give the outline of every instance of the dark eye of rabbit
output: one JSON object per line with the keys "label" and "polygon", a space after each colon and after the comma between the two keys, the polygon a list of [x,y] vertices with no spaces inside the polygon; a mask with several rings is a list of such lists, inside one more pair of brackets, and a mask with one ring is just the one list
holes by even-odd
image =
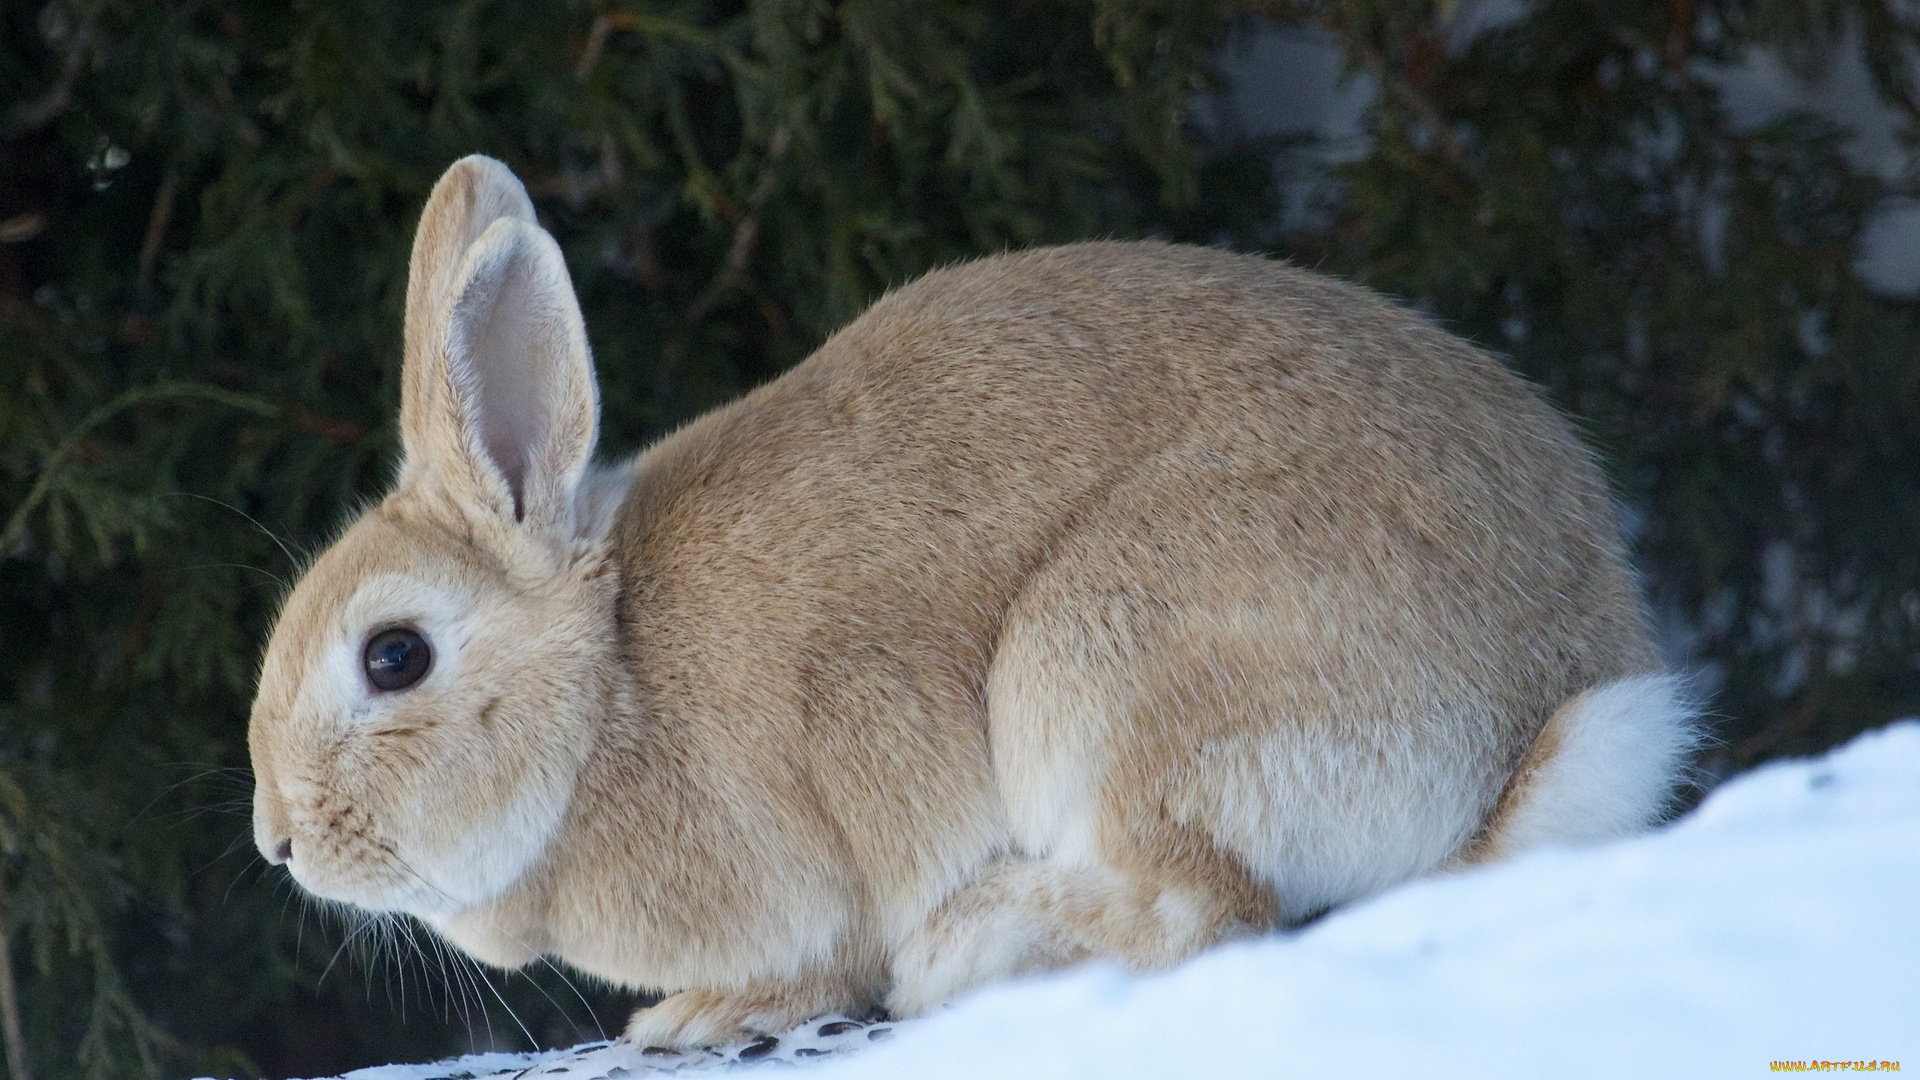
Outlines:
{"label": "dark eye of rabbit", "polygon": [[431,663],[431,650],[425,639],[412,629],[397,628],[380,632],[368,642],[364,654],[364,667],[369,681],[381,691],[396,691],[410,687],[424,677]]}

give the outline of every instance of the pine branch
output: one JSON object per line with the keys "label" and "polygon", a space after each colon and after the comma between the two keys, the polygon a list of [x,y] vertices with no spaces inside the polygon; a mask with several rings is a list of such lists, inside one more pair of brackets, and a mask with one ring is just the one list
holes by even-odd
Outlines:
{"label": "pine branch", "polygon": [[19,103],[8,118],[4,133],[11,138],[17,138],[49,125],[69,108],[73,94],[85,69],[94,34],[90,22],[76,19],[75,24],[67,30],[60,71],[54,82],[39,99]]}
{"label": "pine branch", "polygon": [[202,399],[263,415],[277,415],[280,409],[258,398],[202,384],[166,383],[126,391],[91,412],[65,436],[41,463],[38,478],[0,531],[0,558],[10,557],[23,539],[28,518],[47,496],[65,463],[88,433],[127,410],[150,403],[173,400]]}
{"label": "pine branch", "polygon": [[6,1059],[11,1080],[31,1080],[12,958],[13,928],[5,896],[0,896],[0,1037],[4,1038]]}
{"label": "pine branch", "polygon": [[660,353],[655,401],[663,404],[670,400],[677,387],[676,382],[692,345],[692,337],[723,299],[743,281],[759,235],[761,213],[773,192],[777,177],[776,166],[787,150],[791,137],[789,127],[782,125],[774,130],[756,181],[747,198],[744,210],[735,225],[726,255],[717,271],[690,305],[681,320],[681,327]]}

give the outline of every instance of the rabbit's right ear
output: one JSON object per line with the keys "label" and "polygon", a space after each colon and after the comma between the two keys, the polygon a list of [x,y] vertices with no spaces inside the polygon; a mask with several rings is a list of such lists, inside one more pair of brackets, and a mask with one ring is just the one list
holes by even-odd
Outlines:
{"label": "rabbit's right ear", "polygon": [[435,487],[467,511],[533,532],[539,540],[564,546],[575,538],[574,501],[597,437],[597,391],[581,313],[559,247],[537,223],[525,190],[504,164],[472,155],[454,164],[438,183],[422,216],[410,261],[400,427],[406,456],[402,479]]}
{"label": "rabbit's right ear", "polygon": [[469,155],[450,166],[432,190],[416,232],[410,260],[405,320],[405,334],[409,364],[406,371],[408,398],[417,404],[423,397],[412,383],[426,374],[422,366],[411,362],[417,347],[443,341],[457,274],[468,249],[495,220],[511,217],[537,226],[535,211],[521,183],[503,163],[482,155]]}

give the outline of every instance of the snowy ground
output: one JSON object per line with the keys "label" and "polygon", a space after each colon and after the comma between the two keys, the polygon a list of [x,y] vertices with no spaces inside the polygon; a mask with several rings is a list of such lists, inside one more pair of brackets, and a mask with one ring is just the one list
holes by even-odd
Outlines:
{"label": "snowy ground", "polygon": [[616,1044],[529,1055],[494,1054],[423,1066],[390,1066],[351,1073],[348,1080],[463,1080],[514,1076],[596,1080],[670,1071],[685,1075],[772,1065],[818,1069],[827,1078],[1102,1078],[1330,1076],[1756,1076],[1781,1061],[1920,1066],[1920,721],[1907,721],[1863,737],[1823,759],[1774,764],[1728,782],[1687,818],[1655,834],[1597,849],[1546,852],[1467,873],[1412,883],[1329,916],[1303,931],[1220,948],[1166,974],[1135,978],[1100,966],[991,989],[923,1021],[865,1026],[818,1021],[778,1039],[682,1059]]}

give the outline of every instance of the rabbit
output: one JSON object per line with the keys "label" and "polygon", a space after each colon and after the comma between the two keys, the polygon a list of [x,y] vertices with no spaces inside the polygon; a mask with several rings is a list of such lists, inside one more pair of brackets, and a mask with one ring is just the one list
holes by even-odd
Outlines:
{"label": "rabbit", "polygon": [[403,912],[491,966],[556,961],[615,985],[666,994],[626,1027],[633,1043],[683,1048],[778,1032],[822,1014],[917,1016],[988,982],[1092,959],[1153,971],[1219,942],[1292,925],[1396,883],[1552,844],[1587,843],[1650,827],[1665,811],[1696,736],[1698,710],[1656,652],[1600,469],[1560,415],[1492,357],[1368,291],[1262,257],[1156,242],[1094,242],[1003,254],[937,270],[883,297],[792,370],[619,463],[594,463],[599,404],[588,340],[562,255],[507,167],[479,155],[454,164],[431,192],[410,256],[396,482],[307,568],[284,602],[266,648],[249,727],[257,846],[311,894],[378,912]]}

